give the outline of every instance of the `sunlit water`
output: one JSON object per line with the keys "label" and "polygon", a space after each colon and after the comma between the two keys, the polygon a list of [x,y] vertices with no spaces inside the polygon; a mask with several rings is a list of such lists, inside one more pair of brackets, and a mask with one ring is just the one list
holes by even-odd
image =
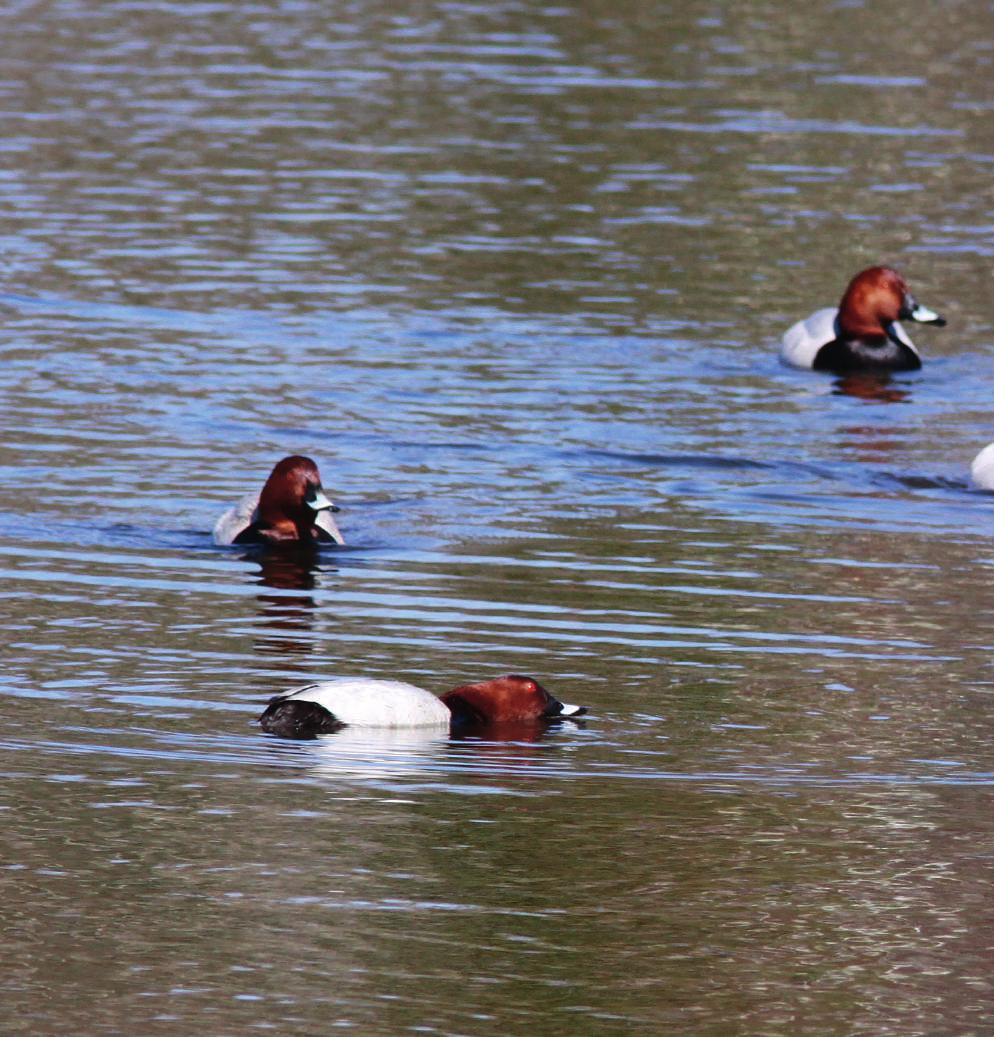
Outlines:
{"label": "sunlit water", "polygon": [[[372,4],[81,3],[9,6],[0,50],[3,216],[0,226],[0,561],[3,928],[2,1030],[19,1034],[387,1033],[982,1034],[994,1029],[991,789],[993,500],[966,485],[969,458],[994,436],[992,411],[991,12],[985,4],[692,5]],[[279,742],[252,725],[269,694],[326,674],[410,679],[435,691],[508,670],[532,674],[590,717],[508,741],[346,731],[311,743]],[[849,275],[871,262],[896,262],[949,328],[916,330],[925,370],[881,386],[781,368],[776,340],[791,321],[837,299]],[[213,519],[291,451],[316,458],[349,545],[313,558],[261,556],[210,544]]]}

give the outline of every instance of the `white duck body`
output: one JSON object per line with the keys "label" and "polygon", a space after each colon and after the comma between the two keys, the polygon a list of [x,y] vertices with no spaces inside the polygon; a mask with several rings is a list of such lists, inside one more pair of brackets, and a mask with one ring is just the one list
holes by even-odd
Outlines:
{"label": "white duck body", "polygon": [[[819,351],[839,336],[838,317],[839,307],[828,307],[817,310],[808,317],[796,323],[783,335],[780,353],[781,360],[791,366],[812,370]],[[888,337],[906,346],[919,356],[919,352],[899,322],[893,320],[886,329]]]}
{"label": "white duck body", "polygon": [[402,681],[362,678],[338,678],[304,686],[281,695],[272,700],[274,704],[291,700],[314,703],[326,710],[339,722],[348,726],[379,728],[399,728],[430,727],[447,729],[451,720],[451,711],[437,696],[426,690]]}
{"label": "white duck body", "polygon": [[970,472],[973,485],[983,490],[994,491],[994,443],[991,443],[981,450],[972,462]]}
{"label": "white duck body", "polygon": [[[238,535],[258,520],[258,505],[261,491],[248,494],[222,514],[215,524],[213,531],[214,543],[218,545],[232,545]],[[330,510],[325,509],[316,513],[313,524],[325,531],[337,545],[343,546],[345,542]]]}

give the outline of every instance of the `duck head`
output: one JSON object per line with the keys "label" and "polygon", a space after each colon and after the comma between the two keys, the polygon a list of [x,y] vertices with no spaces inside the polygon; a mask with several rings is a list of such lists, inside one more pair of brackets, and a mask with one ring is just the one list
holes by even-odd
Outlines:
{"label": "duck head", "polygon": [[260,494],[257,511],[260,530],[269,539],[281,541],[310,541],[329,538],[340,545],[345,543],[330,513],[340,510],[327,496],[322,486],[320,474],[314,461],[302,455],[292,455],[281,460],[275,465]]}
{"label": "duck head", "polygon": [[875,266],[862,271],[851,280],[839,304],[839,327],[843,339],[870,341],[887,337],[889,326],[900,319],[943,326],[947,323],[939,315],[916,301],[902,275],[891,267]]}
{"label": "duck head", "polygon": [[562,717],[579,716],[585,713],[587,708],[563,703],[554,697],[537,680],[521,675],[506,675],[501,677],[458,687],[441,696],[441,701],[451,710],[453,726],[484,726],[529,721],[554,720]]}

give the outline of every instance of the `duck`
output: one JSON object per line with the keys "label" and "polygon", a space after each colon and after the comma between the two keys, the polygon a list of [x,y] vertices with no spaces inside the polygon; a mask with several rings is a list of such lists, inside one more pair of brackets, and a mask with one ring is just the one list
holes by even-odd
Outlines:
{"label": "duck", "polygon": [[258,719],[263,731],[283,738],[306,739],[335,732],[346,726],[374,728],[434,728],[455,731],[515,723],[549,721],[586,714],[586,708],[561,702],[553,696],[535,679],[516,673],[458,686],[440,696],[404,681],[366,678],[339,678],[306,685],[274,696]]}
{"label": "duck", "polygon": [[979,452],[973,460],[970,467],[971,482],[974,487],[988,491],[994,491],[994,443],[990,443]]}
{"label": "duck", "polygon": [[316,463],[307,456],[291,455],[277,462],[260,491],[246,496],[222,514],[213,528],[214,543],[221,545],[246,544],[331,543],[343,546],[345,542],[332,515],[340,510],[326,495]]}
{"label": "duck", "polygon": [[822,308],[793,325],[783,336],[780,355],[783,361],[792,366],[844,374],[856,371],[908,371],[921,369],[921,357],[916,347],[898,322],[899,318],[942,327],[947,322],[933,311],[917,302],[902,275],[890,266],[873,266],[859,272],[850,282],[837,308]]}

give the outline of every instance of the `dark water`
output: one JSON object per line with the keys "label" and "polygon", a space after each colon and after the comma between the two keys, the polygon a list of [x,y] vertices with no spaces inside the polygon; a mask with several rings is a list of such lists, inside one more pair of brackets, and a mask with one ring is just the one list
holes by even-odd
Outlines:
{"label": "dark water", "polygon": [[[994,1031],[992,656],[994,501],[966,486],[968,460],[993,436],[990,4],[645,4],[107,3],[7,4],[0,54],[1,571],[3,1032],[14,1034],[555,1034],[988,1034]],[[408,678],[434,690],[507,671],[530,672],[591,717],[530,740],[487,742],[343,732],[314,744],[279,743],[251,726],[267,694],[325,674]],[[778,334],[796,318],[837,299],[849,275],[872,262],[895,262],[950,327],[916,333],[927,366],[888,385],[845,384],[778,366]],[[317,458],[350,546],[305,564],[212,547],[208,532],[218,513],[291,451]]]}

